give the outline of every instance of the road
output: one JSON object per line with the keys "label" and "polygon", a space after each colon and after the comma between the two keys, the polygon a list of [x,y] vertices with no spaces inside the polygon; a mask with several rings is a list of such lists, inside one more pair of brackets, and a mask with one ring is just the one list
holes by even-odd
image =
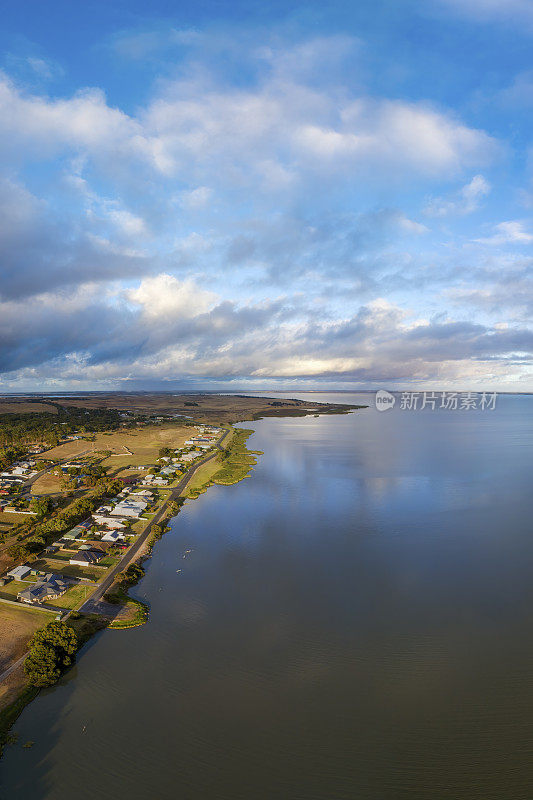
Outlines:
{"label": "road", "polygon": [[[102,582],[98,585],[93,593],[77,611],[83,613],[96,613],[96,606],[111,586],[118,574],[123,571],[133,562],[150,535],[153,524],[157,524],[163,517],[169,504],[178,499],[192,476],[200,467],[216,456],[215,452],[195,464],[185,473],[177,485],[172,490],[170,495],[138,538],[121,560],[107,575]],[[229,432],[228,429],[216,444],[216,448],[220,450],[222,444]]]}

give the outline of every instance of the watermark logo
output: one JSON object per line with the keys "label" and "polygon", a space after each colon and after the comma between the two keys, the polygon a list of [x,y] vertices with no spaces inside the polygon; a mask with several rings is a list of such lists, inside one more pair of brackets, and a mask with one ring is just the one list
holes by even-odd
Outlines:
{"label": "watermark logo", "polygon": [[386,411],[391,409],[395,406],[396,399],[394,395],[385,390],[380,390],[376,392],[375,402],[375,406],[378,411]]}
{"label": "watermark logo", "polygon": [[[399,393],[399,410],[404,411],[431,410],[460,411],[490,411],[496,408],[497,392],[461,392],[443,391],[439,392],[429,391],[408,391]],[[396,397],[392,394],[385,390],[380,390],[376,393],[375,406],[378,411],[384,411],[392,409],[396,402]]]}

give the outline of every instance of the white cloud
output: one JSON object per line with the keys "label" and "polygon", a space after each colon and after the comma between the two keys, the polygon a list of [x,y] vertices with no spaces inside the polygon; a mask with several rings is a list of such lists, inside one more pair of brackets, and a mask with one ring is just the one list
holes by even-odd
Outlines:
{"label": "white cloud", "polygon": [[181,194],[178,199],[179,203],[185,208],[189,210],[198,210],[204,208],[208,205],[214,194],[212,188],[205,186],[201,186]]}
{"label": "white cloud", "polygon": [[12,162],[63,155],[84,156],[105,171],[106,177],[132,181],[132,170],[140,165],[158,178],[177,177],[189,184],[200,202],[214,179],[226,187],[244,188],[254,184],[262,191],[273,189],[283,190],[293,183],[295,174],[303,182],[316,173],[346,180],[363,171],[389,176],[391,172],[423,176],[444,175],[492,160],[498,151],[496,141],[482,131],[467,126],[449,114],[421,104],[356,97],[330,86],[315,86],[273,74],[246,91],[222,84],[209,77],[188,81],[169,81],[136,117],[110,106],[100,89],[85,89],[68,98],[52,99],[42,95],[24,93],[4,76],[0,81],[0,146]]}
{"label": "white cloud", "polygon": [[430,198],[424,209],[424,213],[432,217],[444,217],[450,215],[466,215],[475,211],[479,208],[481,201],[491,192],[491,187],[488,181],[481,175],[475,175],[469,183],[463,186],[460,190],[450,197],[440,197]]}
{"label": "white cloud", "polygon": [[494,229],[495,231],[493,235],[489,237],[476,239],[476,241],[484,244],[493,245],[516,244],[527,245],[533,243],[533,234],[526,229],[524,221],[516,220],[502,222],[496,225]]}
{"label": "white cloud", "polygon": [[140,217],[133,214],[127,210],[123,209],[113,209],[108,212],[108,217],[111,221],[120,231],[128,236],[141,236],[147,234],[147,229],[145,221]]}
{"label": "white cloud", "polygon": [[197,286],[190,280],[180,281],[170,274],[161,274],[154,277],[144,279],[137,289],[126,290],[125,294],[130,302],[141,307],[143,315],[149,319],[162,318],[176,318],[189,319],[207,311],[215,303],[216,295]]}

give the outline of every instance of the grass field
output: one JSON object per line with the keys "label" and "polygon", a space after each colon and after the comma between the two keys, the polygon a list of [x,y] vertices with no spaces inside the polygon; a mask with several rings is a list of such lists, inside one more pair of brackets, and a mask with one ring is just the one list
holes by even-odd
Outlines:
{"label": "grass field", "polygon": [[216,473],[220,471],[221,467],[221,455],[219,454],[205,464],[198,468],[188,483],[183,493],[183,496],[188,497],[194,497],[205,487],[211,482]]}
{"label": "grass field", "polygon": [[21,514],[6,512],[0,512],[0,524],[6,524],[11,525],[20,523],[29,519],[34,515],[30,514]]}
{"label": "grass field", "polygon": [[63,460],[69,458],[73,458],[83,453],[92,452],[94,446],[97,442],[93,442],[81,439],[82,440],[74,440],[66,442],[42,453],[39,457],[45,460]]}
{"label": "grass field", "polygon": [[35,631],[43,627],[55,617],[54,612],[47,613],[22,607],[13,607],[0,603],[0,637],[3,645],[0,651],[0,671],[5,670],[11,663],[19,658],[27,649],[27,643]]}
{"label": "grass field", "polygon": [[127,467],[156,462],[161,447],[179,448],[192,434],[191,428],[171,424],[161,426],[150,426],[145,428],[119,431],[108,434],[96,434],[94,442],[79,440],[68,442],[52,449],[43,454],[47,459],[60,460],[77,456],[88,451],[93,452],[111,451],[112,455],[103,462],[103,466],[116,470]]}
{"label": "grass field", "polygon": [[39,559],[32,564],[32,567],[43,571],[50,572],[60,573],[70,577],[85,578],[91,580],[98,580],[103,577],[104,569],[80,567],[82,566],[71,565],[64,561],[51,559]]}
{"label": "grass field", "polygon": [[90,592],[94,591],[94,587],[86,585],[74,585],[65,594],[60,597],[50,601],[50,604],[56,607],[69,609],[73,609],[78,606],[89,596]]}
{"label": "grass field", "polygon": [[0,401],[0,414],[11,413],[21,414],[28,413],[46,412],[56,414],[57,410],[55,406],[44,402],[29,403],[27,402],[18,402]]}
{"label": "grass field", "polygon": [[351,406],[340,403],[330,404],[318,403],[311,396],[305,401],[293,399],[261,397],[254,397],[241,395],[193,394],[144,394],[140,395],[130,394],[123,395],[102,393],[97,396],[73,398],[66,398],[62,401],[65,405],[89,408],[114,408],[122,410],[148,414],[166,413],[181,414],[190,417],[195,421],[211,423],[235,422],[256,419],[266,416],[283,416],[302,415],[314,413],[343,413],[358,406]]}
{"label": "grass field", "polygon": [[16,599],[17,594],[24,589],[28,588],[37,579],[29,581],[19,581],[13,580],[4,586],[0,587],[0,597],[4,597],[6,599],[12,600]]}
{"label": "grass field", "polygon": [[236,483],[246,477],[257,462],[256,455],[260,454],[259,451],[249,451],[246,444],[248,438],[253,434],[253,430],[239,429],[235,429],[230,444],[226,446],[226,456],[223,458],[221,468],[214,477],[214,482],[218,484],[229,485]]}
{"label": "grass field", "polygon": [[64,476],[59,476],[51,473],[47,473],[36,480],[32,486],[32,495],[39,495],[61,492],[61,484]]}

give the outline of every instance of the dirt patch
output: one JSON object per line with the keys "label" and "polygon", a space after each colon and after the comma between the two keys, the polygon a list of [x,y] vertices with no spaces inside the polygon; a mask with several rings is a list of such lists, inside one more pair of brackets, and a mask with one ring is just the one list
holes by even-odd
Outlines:
{"label": "dirt patch", "polygon": [[23,669],[23,665],[22,664],[0,683],[0,711],[15,701],[19,696],[24,687],[27,685],[27,679]]}
{"label": "dirt patch", "polygon": [[0,638],[2,645],[0,652],[0,673],[26,652],[28,642],[34,632],[43,627],[50,621],[54,619],[54,613],[47,614],[39,611],[33,611],[29,609],[12,607],[0,602]]}

